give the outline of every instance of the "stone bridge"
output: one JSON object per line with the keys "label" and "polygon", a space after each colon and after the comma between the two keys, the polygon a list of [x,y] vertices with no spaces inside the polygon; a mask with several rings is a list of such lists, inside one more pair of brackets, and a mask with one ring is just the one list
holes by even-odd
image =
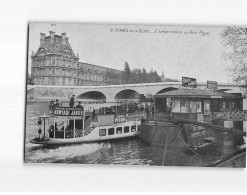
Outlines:
{"label": "stone bridge", "polygon": [[[75,93],[76,99],[105,100],[108,102],[114,102],[118,100],[125,99],[139,99],[141,93],[145,96],[153,95],[164,92],[181,87],[181,82],[162,82],[160,83],[153,83],[133,84],[119,85],[97,86],[57,86],[39,85],[27,86],[27,99],[40,100],[47,100],[56,99],[67,100]],[[223,90],[230,93],[239,93],[246,94],[246,88],[241,87],[238,85],[219,83],[218,88],[219,90]],[[198,88],[202,89],[206,89],[206,83],[198,83]]]}

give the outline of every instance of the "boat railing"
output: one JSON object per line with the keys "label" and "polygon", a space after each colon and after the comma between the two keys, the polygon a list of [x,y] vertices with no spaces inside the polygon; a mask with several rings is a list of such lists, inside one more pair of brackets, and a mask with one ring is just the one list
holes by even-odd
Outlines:
{"label": "boat railing", "polygon": [[137,120],[146,119],[147,118],[147,114],[143,112],[144,113],[140,113],[136,112],[137,113],[130,113],[126,114],[126,121],[130,121]]}

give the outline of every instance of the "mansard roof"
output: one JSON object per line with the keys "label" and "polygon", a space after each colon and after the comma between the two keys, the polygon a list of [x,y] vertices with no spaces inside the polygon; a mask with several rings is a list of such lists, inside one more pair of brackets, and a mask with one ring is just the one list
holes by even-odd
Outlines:
{"label": "mansard roof", "polygon": [[44,43],[43,45],[40,45],[39,49],[36,51],[35,56],[38,56],[44,54],[58,54],[70,57],[77,57],[74,52],[69,42],[67,37],[66,37],[64,46],[62,43],[62,36],[58,35],[54,35],[54,38],[52,42],[51,37],[52,36],[45,36]]}

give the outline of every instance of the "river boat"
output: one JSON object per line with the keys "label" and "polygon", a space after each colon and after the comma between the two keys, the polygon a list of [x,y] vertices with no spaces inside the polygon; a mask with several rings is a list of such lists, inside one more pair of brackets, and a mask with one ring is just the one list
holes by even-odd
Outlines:
{"label": "river boat", "polygon": [[82,143],[103,141],[124,138],[136,136],[140,134],[140,130],[141,120],[143,116],[137,113],[118,113],[114,111],[116,113],[108,112],[109,113],[103,112],[95,113],[95,110],[89,111],[85,111],[83,107],[78,108],[76,107],[55,107],[49,115],[39,116],[38,119],[38,132],[39,136],[29,141],[34,144],[52,145],[75,144]]}
{"label": "river boat", "polygon": [[167,91],[156,95],[155,100],[156,114],[155,119],[158,121],[166,120],[180,126],[180,130],[177,136],[188,148],[199,151],[207,149],[216,145],[222,140],[222,138],[226,133],[207,127],[204,123],[223,127],[232,128],[225,126],[231,122],[238,119],[233,118],[234,114],[239,115],[238,113],[242,112],[243,97],[239,94],[231,94],[217,90],[217,83],[213,81],[214,87],[210,87],[211,81],[206,89],[203,90],[197,87],[196,80],[192,78],[185,77],[183,84],[180,88]]}

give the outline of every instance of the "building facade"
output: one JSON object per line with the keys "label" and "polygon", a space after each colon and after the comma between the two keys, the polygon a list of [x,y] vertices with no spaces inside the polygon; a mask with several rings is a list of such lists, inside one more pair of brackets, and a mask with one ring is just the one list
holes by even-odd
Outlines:
{"label": "building facade", "polygon": [[65,32],[60,35],[55,35],[55,32],[51,31],[48,37],[44,33],[40,33],[40,45],[36,53],[32,53],[31,60],[31,78],[34,85],[46,85],[69,86],[99,85],[104,85],[121,84],[122,76],[122,71],[118,70],[90,64],[81,62],[79,62],[79,56],[75,54],[69,42]]}

